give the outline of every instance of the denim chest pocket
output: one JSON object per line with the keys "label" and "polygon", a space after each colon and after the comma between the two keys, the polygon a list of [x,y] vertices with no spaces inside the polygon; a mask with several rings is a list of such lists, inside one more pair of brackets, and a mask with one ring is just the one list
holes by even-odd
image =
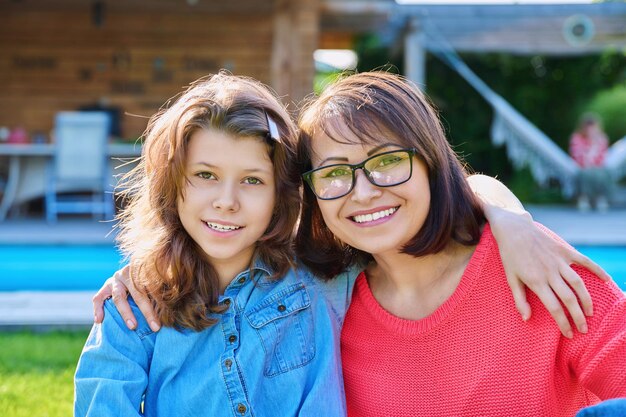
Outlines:
{"label": "denim chest pocket", "polygon": [[305,365],[311,361],[315,355],[315,342],[314,327],[310,297],[303,283],[292,285],[264,300],[246,313],[246,317],[251,326],[255,329],[261,340],[265,353],[265,359],[264,374],[269,378]]}

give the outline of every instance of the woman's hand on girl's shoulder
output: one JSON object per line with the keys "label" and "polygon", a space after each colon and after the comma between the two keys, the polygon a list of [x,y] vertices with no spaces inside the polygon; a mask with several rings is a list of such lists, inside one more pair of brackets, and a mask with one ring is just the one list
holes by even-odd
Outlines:
{"label": "woman's hand on girl's shoulder", "polygon": [[135,287],[130,276],[130,268],[128,265],[115,272],[113,276],[107,279],[100,290],[95,294],[92,300],[94,311],[94,323],[101,323],[104,318],[104,311],[103,307],[105,300],[112,298],[114,303],[120,314],[123,318],[128,328],[132,330],[136,328],[137,324],[136,318],[133,313],[127,299],[130,292],[130,294],[148,322],[152,330],[156,332],[161,328],[158,319],[155,314],[151,301],[146,294]]}
{"label": "woman's hand on girl's shoulder", "polygon": [[531,316],[531,310],[526,298],[525,286],[535,293],[555,320],[564,336],[573,338],[573,330],[563,307],[565,306],[579,332],[587,333],[586,316],[593,316],[593,306],[591,298],[581,277],[570,266],[575,264],[585,267],[605,281],[611,280],[610,276],[598,265],[572,247],[557,241],[534,223],[531,216],[502,210],[500,221],[491,223],[493,233],[497,241],[508,282],[513,294],[516,306],[525,321]]}

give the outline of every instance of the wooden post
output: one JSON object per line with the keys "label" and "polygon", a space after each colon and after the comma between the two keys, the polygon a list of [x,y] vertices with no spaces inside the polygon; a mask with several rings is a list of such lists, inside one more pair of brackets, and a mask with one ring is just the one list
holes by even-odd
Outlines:
{"label": "wooden post", "polygon": [[314,68],[313,53],[317,47],[319,31],[319,15],[318,0],[275,0],[274,25],[271,62],[271,85],[283,98],[286,103],[297,103],[313,90]]}

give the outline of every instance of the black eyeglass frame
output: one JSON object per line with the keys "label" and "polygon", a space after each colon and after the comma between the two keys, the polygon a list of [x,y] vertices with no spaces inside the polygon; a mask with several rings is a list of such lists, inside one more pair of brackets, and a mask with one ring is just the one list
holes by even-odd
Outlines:
{"label": "black eyeglass frame", "polygon": [[[375,186],[385,188],[400,185],[408,181],[412,176],[413,157],[418,154],[417,149],[413,148],[406,149],[398,149],[384,152],[373,155],[357,164],[350,164],[346,163],[326,165],[308,171],[302,174],[302,178],[306,182],[313,193],[319,200],[332,200],[344,197],[352,191],[356,182],[356,170],[361,168],[364,172],[366,177],[371,184]],[[365,164],[372,159],[389,154],[396,153],[398,152],[407,152],[409,155],[409,159],[410,169],[408,177],[404,180],[400,182],[392,184],[380,185],[375,183],[370,176],[370,172],[365,168]],[[327,198],[321,197],[316,193],[312,178],[312,175],[317,171],[334,167],[337,166],[350,167],[352,179],[350,188],[345,193],[338,196]]]}

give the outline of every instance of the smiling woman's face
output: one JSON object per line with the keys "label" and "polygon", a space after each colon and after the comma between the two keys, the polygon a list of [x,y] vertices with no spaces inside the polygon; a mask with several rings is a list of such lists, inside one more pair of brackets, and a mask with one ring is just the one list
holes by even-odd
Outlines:
{"label": "smiling woman's face", "polygon": [[[405,244],[419,232],[428,214],[430,203],[430,190],[427,169],[423,162],[418,157],[413,157],[412,177],[405,183],[389,187],[378,187],[369,182],[361,168],[355,172],[356,182],[353,189],[349,194],[334,200],[316,200],[326,224],[336,237],[350,246],[374,255],[390,252],[399,252]],[[336,142],[322,132],[312,137],[312,165],[314,169],[323,166],[341,163],[357,164],[375,154],[404,148],[392,139],[381,141],[380,145],[360,145],[357,137],[344,138],[353,144],[344,144]],[[347,128],[342,132],[350,132]]]}

